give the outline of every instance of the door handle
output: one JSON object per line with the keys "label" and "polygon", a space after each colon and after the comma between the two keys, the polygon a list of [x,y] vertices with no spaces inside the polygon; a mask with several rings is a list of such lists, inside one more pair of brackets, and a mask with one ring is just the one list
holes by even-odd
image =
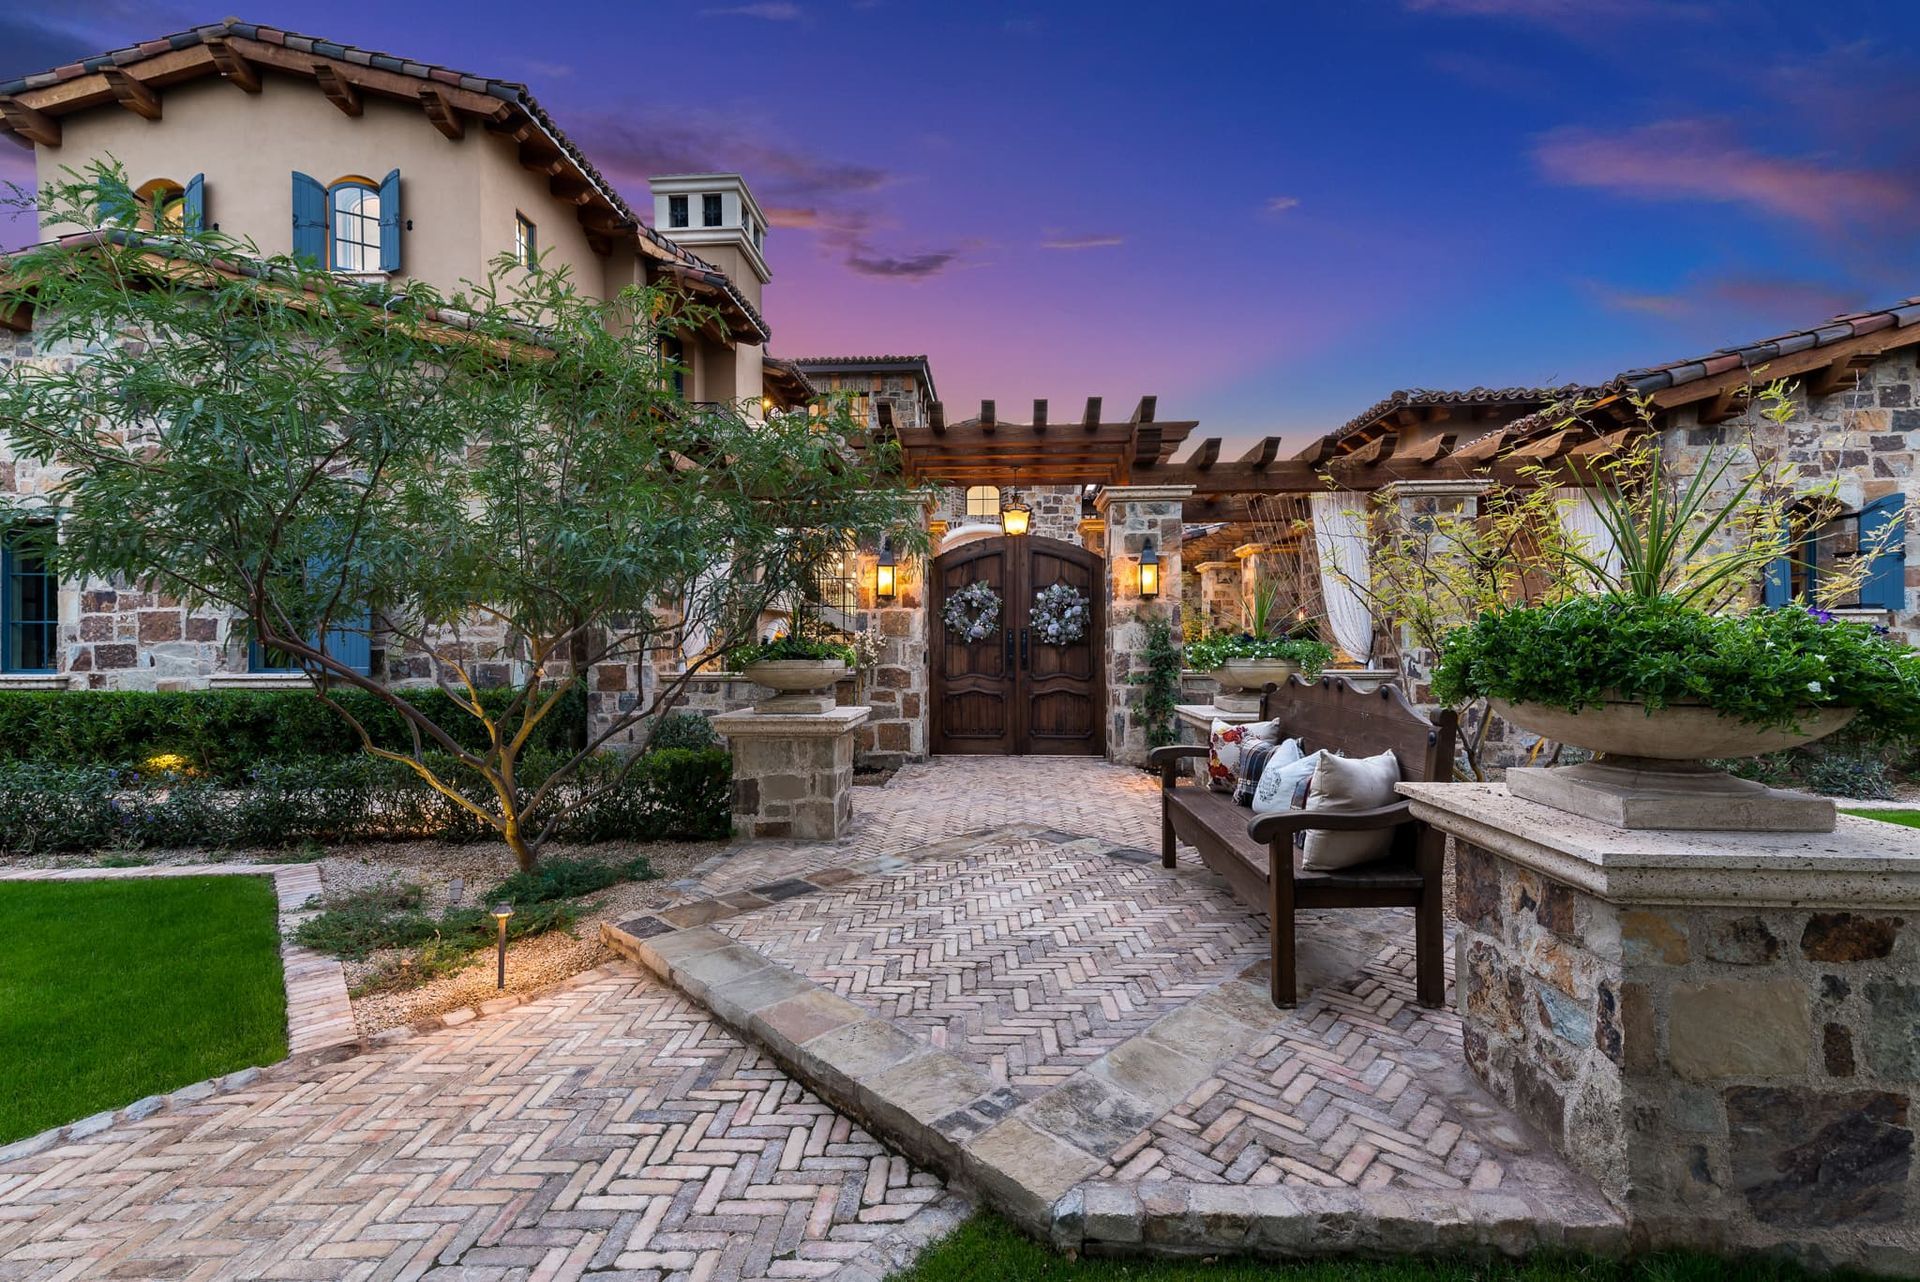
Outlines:
{"label": "door handle", "polygon": [[1027,670],[1029,666],[1029,629],[1022,627],[1020,638],[1020,662],[1022,670]]}
{"label": "door handle", "polygon": [[1015,657],[1015,641],[1013,629],[1009,626],[1003,629],[1004,641],[1004,667],[1009,670],[1013,669]]}

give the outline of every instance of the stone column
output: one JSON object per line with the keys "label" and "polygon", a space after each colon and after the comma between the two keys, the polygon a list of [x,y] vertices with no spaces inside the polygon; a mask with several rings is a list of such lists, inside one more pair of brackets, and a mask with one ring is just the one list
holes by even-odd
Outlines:
{"label": "stone column", "polygon": [[[1171,625],[1177,645],[1180,637],[1180,553],[1183,529],[1182,504],[1194,492],[1191,486],[1130,486],[1104,488],[1096,500],[1097,510],[1106,523],[1106,556],[1109,585],[1104,657],[1108,684],[1106,756],[1115,761],[1144,766],[1147,758],[1147,726],[1140,710],[1142,692],[1128,677],[1143,670],[1148,620],[1163,617]],[[1140,555],[1150,539],[1160,561],[1160,591],[1156,598],[1142,599],[1139,590]]]}
{"label": "stone column", "polygon": [[1210,631],[1237,630],[1241,624],[1243,592],[1243,568],[1240,562],[1215,560],[1202,563],[1197,567],[1204,626]]}
{"label": "stone column", "polygon": [[837,839],[850,822],[855,732],[868,720],[869,708],[842,706],[817,714],[769,714],[745,710],[715,716],[710,723],[726,740],[733,762],[733,821],[735,834],[752,838]]}
{"label": "stone column", "polygon": [[1078,524],[1078,530],[1081,546],[1103,556],[1106,552],[1106,537],[1107,523],[1102,517],[1084,517]]}
{"label": "stone column", "polygon": [[861,629],[876,628],[886,640],[877,668],[865,675],[864,703],[871,707],[871,718],[857,733],[856,748],[862,764],[887,769],[927,757],[929,740],[928,702],[930,681],[924,559],[916,556],[898,556],[895,574],[895,595],[888,601],[876,596],[877,549],[863,549],[858,558],[859,611],[855,622]]}
{"label": "stone column", "polygon": [[1904,1274],[1920,1271],[1920,1165],[1913,1150],[1920,1111],[1920,848],[1902,828],[1845,815],[1831,834],[1626,831],[1512,797],[1501,784],[1405,784],[1415,814],[1457,838],[1457,996],[1468,1064],[1489,1089],[1529,1120],[1628,1217],[1636,1242],[1727,1250],[1791,1250],[1818,1268],[1847,1265]]}
{"label": "stone column", "polygon": [[[1276,549],[1270,545],[1255,542],[1242,545],[1234,549],[1233,554],[1237,561],[1236,572],[1239,579],[1237,590],[1240,602],[1251,602],[1262,579],[1272,572],[1272,559],[1276,554]],[[1240,617],[1236,614],[1233,623],[1234,630],[1239,631]]]}

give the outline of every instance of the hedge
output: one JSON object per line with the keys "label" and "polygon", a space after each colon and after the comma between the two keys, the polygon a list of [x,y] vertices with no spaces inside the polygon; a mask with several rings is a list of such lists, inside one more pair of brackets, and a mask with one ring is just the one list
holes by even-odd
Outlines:
{"label": "hedge", "polygon": [[[311,691],[199,690],[184,692],[104,691],[77,693],[0,691],[0,760],[56,765],[137,768],[158,754],[179,754],[201,775],[236,782],[260,762],[323,757],[358,757],[363,747],[350,725]],[[366,726],[380,746],[406,751],[412,740],[399,713],[364,690],[340,690],[333,696]],[[585,690],[576,689],[541,724],[530,747],[557,753],[584,742],[586,718]],[[467,748],[485,746],[484,728],[442,692],[431,688],[401,692]],[[499,710],[512,696],[512,691],[494,690],[482,693],[482,706]]]}
{"label": "hedge", "polygon": [[[424,783],[408,767],[372,757],[310,757],[259,763],[237,787],[212,779],[136,772],[99,765],[61,765],[38,762],[0,763],[0,851],[26,853],[177,847],[242,848],[288,846],[310,840],[328,843],[415,839],[472,842],[498,839],[490,827]],[[650,752],[636,761],[624,780],[564,818],[554,836],[566,841],[721,839],[730,834],[730,761],[726,751],[672,749]],[[613,757],[592,758],[560,791],[568,801],[610,782],[625,763]],[[534,787],[559,760],[553,755],[535,754],[523,760],[522,786]],[[462,791],[491,808],[486,792],[455,771],[440,777],[461,780]]]}

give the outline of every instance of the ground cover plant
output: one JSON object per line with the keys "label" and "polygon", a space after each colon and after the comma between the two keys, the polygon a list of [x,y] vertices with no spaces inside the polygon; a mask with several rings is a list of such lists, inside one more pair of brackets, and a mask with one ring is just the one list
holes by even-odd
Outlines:
{"label": "ground cover plant", "polygon": [[0,1088],[0,1145],[85,1116],[246,1067],[272,1063],[286,1056],[286,1015],[274,889],[269,879],[244,875],[117,880],[0,883]]}
{"label": "ground cover plant", "polygon": [[[725,652],[753,638],[768,606],[804,593],[821,563],[853,542],[924,551],[920,493],[899,478],[897,446],[869,440],[845,397],[817,412],[762,414],[760,404],[691,404],[678,389],[687,371],[666,354],[682,335],[731,323],[671,288],[629,288],[608,301],[587,297],[559,264],[530,271],[503,254],[488,277],[447,295],[413,278],[397,289],[368,286],[296,257],[269,256],[214,229],[154,237],[120,228],[135,198],[119,169],[98,163],[39,194],[41,224],[115,228],[80,245],[53,242],[15,254],[0,285],[0,313],[33,307],[37,342],[85,359],[16,363],[0,376],[0,429],[16,456],[61,473],[47,509],[17,512],[61,579],[128,582],[243,621],[245,638],[304,674],[371,755],[399,764],[505,844],[522,868],[621,775],[588,777],[595,754],[647,725]],[[521,767],[543,725],[573,699],[577,675],[605,663],[629,670],[704,636],[709,651],[617,710],[531,784]],[[443,711],[401,697],[361,660],[376,644],[423,667],[446,700]],[[403,745],[382,744],[337,692],[358,690],[403,723]],[[489,707],[483,689],[506,689],[504,706]]]}
{"label": "ground cover plant", "polygon": [[[1525,1260],[1368,1260],[1349,1258],[1284,1263],[1261,1260],[1135,1260],[1100,1257],[1070,1259],[1042,1246],[992,1215],[980,1215],[926,1251],[911,1267],[890,1276],[889,1282],[1797,1282],[1815,1276],[1792,1264],[1759,1260],[1730,1260],[1705,1255],[1666,1253],[1623,1261],[1575,1256]],[[1829,1274],[1822,1276],[1835,1280],[1855,1275]]]}

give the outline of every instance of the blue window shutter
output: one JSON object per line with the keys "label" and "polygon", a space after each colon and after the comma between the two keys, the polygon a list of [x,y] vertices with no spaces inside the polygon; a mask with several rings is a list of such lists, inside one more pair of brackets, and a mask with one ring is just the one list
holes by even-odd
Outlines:
{"label": "blue window shutter", "polygon": [[1763,583],[1762,601],[1765,606],[1778,607],[1788,605],[1791,599],[1791,560],[1787,557],[1781,557],[1770,563],[1765,572]]}
{"label": "blue window shutter", "polygon": [[[1859,516],[1859,536],[1862,553],[1879,546],[1882,551],[1871,563],[1860,590],[1861,606],[1905,612],[1905,559],[1904,496],[1895,494],[1883,497],[1865,506]],[[1889,524],[1894,528],[1891,534],[1885,533]]]}
{"label": "blue window shutter", "polygon": [[366,613],[346,627],[330,629],[326,634],[323,650],[339,663],[361,675],[369,675],[371,668],[371,615]]}
{"label": "blue window shutter", "polygon": [[400,170],[394,169],[382,180],[379,190],[380,212],[380,264],[382,272],[398,272],[401,268],[401,225]]}
{"label": "blue window shutter", "polygon": [[306,259],[312,266],[325,266],[328,261],[327,226],[327,193],[323,185],[306,174],[295,171],[292,175],[292,252],[295,257]]}
{"label": "blue window shutter", "polygon": [[204,173],[195,175],[187,182],[184,193],[182,225],[183,231],[189,234],[201,232],[206,229],[204,179]]}

